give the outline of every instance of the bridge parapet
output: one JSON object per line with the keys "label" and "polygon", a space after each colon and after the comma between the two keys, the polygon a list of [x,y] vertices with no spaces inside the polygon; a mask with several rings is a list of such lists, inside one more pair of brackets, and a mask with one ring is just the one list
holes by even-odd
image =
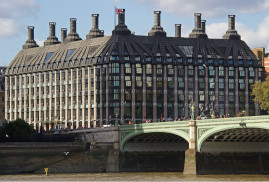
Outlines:
{"label": "bridge parapet", "polygon": [[168,133],[172,134],[177,135],[183,138],[188,142],[189,142],[189,121],[175,121],[173,122],[163,122],[149,123],[130,125],[123,125],[119,126],[119,132],[120,150],[122,151],[124,147],[124,144],[131,138],[137,135],[139,135],[145,133],[153,133],[157,132],[164,133]]}
{"label": "bridge parapet", "polygon": [[209,137],[216,133],[227,130],[236,129],[241,129],[246,130],[250,128],[268,129],[269,131],[269,115],[264,115],[266,116],[257,116],[237,117],[225,118],[213,119],[201,120],[197,120],[197,151],[200,152],[203,142]]}

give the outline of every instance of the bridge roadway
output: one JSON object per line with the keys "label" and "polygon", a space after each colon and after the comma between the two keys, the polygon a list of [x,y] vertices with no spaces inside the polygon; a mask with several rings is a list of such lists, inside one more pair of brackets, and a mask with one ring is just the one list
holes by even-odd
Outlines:
{"label": "bridge roadway", "polygon": [[185,151],[185,159],[184,174],[196,174],[196,153],[206,151],[217,151],[222,152],[233,151],[268,152],[269,150],[269,115],[262,116],[257,116],[237,117],[213,119],[181,121],[163,122],[149,123],[130,125],[121,125],[116,127],[84,129],[64,132],[67,133],[71,133],[84,134],[80,136],[82,140],[90,142],[93,144],[104,144],[114,146],[114,150],[119,152],[128,151]]}

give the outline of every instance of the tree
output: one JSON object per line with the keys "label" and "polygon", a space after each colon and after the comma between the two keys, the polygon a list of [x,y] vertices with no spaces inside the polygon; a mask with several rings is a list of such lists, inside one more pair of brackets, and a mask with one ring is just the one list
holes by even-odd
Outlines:
{"label": "tree", "polygon": [[262,110],[266,110],[269,114],[269,77],[267,77],[265,81],[261,82],[256,81],[253,87],[251,95],[254,96],[254,101],[255,103],[260,105],[260,107]]}
{"label": "tree", "polygon": [[17,119],[17,120],[4,124],[0,129],[0,141],[10,141],[14,142],[25,141],[31,141],[35,140],[36,136],[36,132],[33,128],[33,127],[23,120],[21,119]]}

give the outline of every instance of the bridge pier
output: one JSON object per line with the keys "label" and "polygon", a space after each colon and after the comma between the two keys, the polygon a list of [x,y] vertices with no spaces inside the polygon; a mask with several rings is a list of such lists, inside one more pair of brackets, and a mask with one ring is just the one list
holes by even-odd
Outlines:
{"label": "bridge pier", "polygon": [[189,123],[189,134],[190,138],[189,143],[189,149],[185,151],[185,158],[184,169],[183,174],[186,175],[195,175],[197,174],[196,165],[196,155],[197,151],[196,144],[196,121],[194,120],[190,120]]}
{"label": "bridge pier", "polygon": [[119,158],[120,153],[119,136],[119,128],[117,125],[117,130],[116,128],[113,132],[113,141],[114,139],[113,149],[108,152],[108,157],[107,161],[106,172],[120,172],[119,165],[120,167],[120,156]]}

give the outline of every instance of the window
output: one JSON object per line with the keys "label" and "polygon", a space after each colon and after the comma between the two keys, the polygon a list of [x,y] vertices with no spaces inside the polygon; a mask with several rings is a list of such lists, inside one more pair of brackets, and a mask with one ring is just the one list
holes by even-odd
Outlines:
{"label": "window", "polygon": [[162,65],[157,65],[157,74],[162,74]]}
{"label": "window", "polygon": [[131,67],[129,63],[125,63],[125,73],[131,73]]}
{"label": "window", "polygon": [[194,74],[193,67],[194,66],[190,65],[188,67],[188,75],[192,76]]}
{"label": "window", "polygon": [[214,76],[215,75],[215,71],[213,66],[209,66],[209,74],[210,76]]}
{"label": "window", "polygon": [[131,87],[131,77],[129,76],[125,76],[125,86],[129,87],[130,85]]}
{"label": "window", "polygon": [[44,63],[46,63],[51,57],[54,53],[55,52],[50,52],[48,53],[47,53]]}
{"label": "window", "polygon": [[146,74],[152,74],[152,65],[151,64],[147,64],[146,67]]}
{"label": "window", "polygon": [[147,87],[152,87],[152,77],[147,77],[147,79],[146,83]]}
{"label": "window", "polygon": [[229,89],[234,89],[234,79],[229,79]]}
{"label": "window", "polygon": [[225,67],[221,66],[219,68],[219,76],[224,76],[224,68]]}
{"label": "window", "polygon": [[224,79],[220,78],[219,81],[219,89],[223,89],[224,87]]}
{"label": "window", "polygon": [[209,78],[209,87],[210,89],[214,89],[215,87],[215,83],[214,78]]}
{"label": "window", "polygon": [[136,76],[136,86],[138,87],[142,87],[142,77],[140,76]]}
{"label": "window", "polygon": [[174,74],[173,66],[171,65],[169,65],[167,66],[168,70],[168,74],[170,75]]}
{"label": "window", "polygon": [[243,67],[239,67],[239,76],[244,77],[245,76],[245,72]]}
{"label": "window", "polygon": [[233,77],[234,75],[234,67],[229,67],[229,76]]}
{"label": "window", "polygon": [[142,74],[142,69],[141,64],[136,64],[136,73],[138,74]]}
{"label": "window", "polygon": [[72,49],[68,50],[65,60],[66,60],[74,53],[75,49]]}

